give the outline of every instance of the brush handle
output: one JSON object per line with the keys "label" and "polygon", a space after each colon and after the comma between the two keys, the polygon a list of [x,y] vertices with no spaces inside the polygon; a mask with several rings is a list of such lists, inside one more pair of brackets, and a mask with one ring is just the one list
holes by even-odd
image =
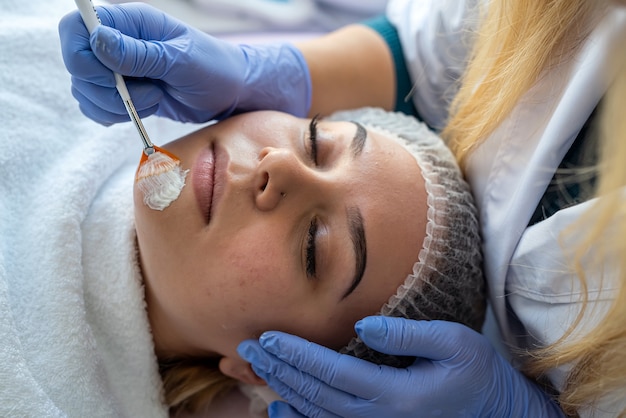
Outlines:
{"label": "brush handle", "polygon": [[[122,75],[114,72],[116,88],[122,99],[129,116],[135,125],[138,131],[143,144],[145,154],[150,156],[154,151],[154,146],[150,139],[136,110],[132,101],[125,82]],[[101,24],[99,17],[91,0],[74,0],[77,6],[83,20],[90,34]]]}
{"label": "brush handle", "polygon": [[101,24],[99,17],[91,0],[74,0],[78,8],[84,23],[88,30],[90,34],[94,31],[97,26]]}

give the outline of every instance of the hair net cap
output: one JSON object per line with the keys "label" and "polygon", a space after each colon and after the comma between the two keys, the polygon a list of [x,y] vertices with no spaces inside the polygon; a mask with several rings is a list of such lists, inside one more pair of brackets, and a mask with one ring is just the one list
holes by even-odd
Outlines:
{"label": "hair net cap", "polygon": [[[334,113],[329,119],[357,121],[369,129],[379,131],[403,144],[415,157],[421,169],[427,192],[427,215],[426,236],[412,271],[395,293],[381,309],[379,314],[418,320],[447,320],[461,323],[479,331],[484,321],[486,305],[486,289],[482,266],[481,242],[476,208],[468,185],[465,181],[454,156],[441,139],[424,124],[414,118],[401,113],[389,112],[375,107]],[[371,362],[404,368],[413,362],[413,358],[383,354],[370,349],[359,338],[354,338],[341,352],[365,359]]]}

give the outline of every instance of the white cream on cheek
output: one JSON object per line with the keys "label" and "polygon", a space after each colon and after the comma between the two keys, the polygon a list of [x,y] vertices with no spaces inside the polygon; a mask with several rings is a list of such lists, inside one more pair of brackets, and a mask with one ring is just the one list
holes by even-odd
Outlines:
{"label": "white cream on cheek", "polygon": [[143,202],[151,209],[161,211],[168,207],[171,203],[177,199],[185,185],[185,179],[189,170],[183,170],[180,166],[180,161],[173,159],[167,155],[160,152],[155,152],[149,156],[147,160],[139,167],[136,178],[137,187],[143,195]]}

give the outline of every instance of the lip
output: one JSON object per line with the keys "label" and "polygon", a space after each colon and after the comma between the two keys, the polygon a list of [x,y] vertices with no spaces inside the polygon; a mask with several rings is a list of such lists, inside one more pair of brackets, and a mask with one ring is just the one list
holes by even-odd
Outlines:
{"label": "lip", "polygon": [[223,194],[226,168],[228,163],[228,157],[223,150],[212,144],[202,150],[199,154],[193,167],[192,174],[192,182],[200,212],[204,220],[209,223],[213,217]]}

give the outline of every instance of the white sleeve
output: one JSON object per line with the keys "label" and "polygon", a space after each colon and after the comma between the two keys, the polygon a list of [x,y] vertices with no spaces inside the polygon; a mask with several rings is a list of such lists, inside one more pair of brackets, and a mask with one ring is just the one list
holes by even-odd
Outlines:
{"label": "white sleeve", "polygon": [[[587,293],[588,301],[587,310],[576,331],[565,340],[573,344],[581,335],[585,335],[601,322],[613,303],[620,287],[619,264],[621,254],[602,254],[603,263],[596,270],[589,267],[589,262],[599,255],[592,246],[583,260],[587,287],[583,288],[572,266],[572,255],[566,250],[576,244],[578,235],[562,234],[569,227],[595,204],[597,198],[556,212],[549,218],[526,229],[511,260],[507,277],[506,290],[509,306],[523,327],[517,340],[517,346],[523,350],[551,344],[559,339],[574,321],[582,306],[583,292]],[[593,408],[584,408],[578,411],[581,418],[616,417],[626,406],[626,400],[623,395],[625,389],[623,386],[611,392],[606,391]],[[558,391],[562,390],[573,365],[568,363],[549,371],[547,376]],[[626,187],[623,187],[623,195],[626,202]]]}
{"label": "white sleeve", "polygon": [[457,90],[457,83],[465,68],[465,60],[471,45],[471,36],[477,23],[477,0],[390,0],[387,9],[387,18],[397,30],[409,74],[413,85],[412,98],[417,110],[425,122],[435,129],[441,129],[447,117],[449,104]]}

